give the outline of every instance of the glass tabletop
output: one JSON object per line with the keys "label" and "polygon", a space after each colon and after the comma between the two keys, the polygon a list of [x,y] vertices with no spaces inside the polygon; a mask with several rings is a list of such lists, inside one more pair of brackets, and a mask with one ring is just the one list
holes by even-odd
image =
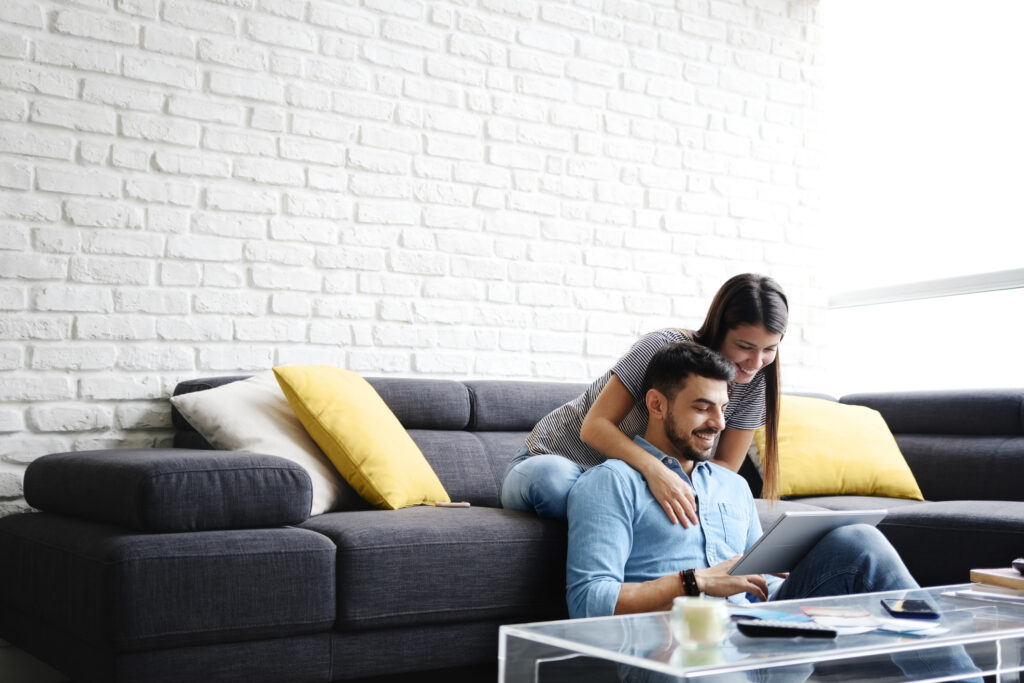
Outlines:
{"label": "glass tabletop", "polygon": [[835,639],[752,638],[740,634],[733,624],[725,641],[719,646],[697,648],[682,645],[673,637],[667,612],[501,626],[501,657],[516,655],[507,651],[507,639],[530,642],[545,647],[555,657],[559,652],[590,657],[672,675],[691,678],[789,665],[863,658],[881,655],[1015,639],[1018,652],[1024,640],[1024,604],[975,600],[948,595],[956,590],[968,588],[962,585],[835,597],[772,602],[756,606],[776,612],[803,615],[802,607],[811,605],[863,610],[873,617],[889,620],[880,603],[883,598],[925,599],[937,607],[941,615],[936,625],[941,627],[923,635],[912,635],[874,630],[857,634],[841,634]]}

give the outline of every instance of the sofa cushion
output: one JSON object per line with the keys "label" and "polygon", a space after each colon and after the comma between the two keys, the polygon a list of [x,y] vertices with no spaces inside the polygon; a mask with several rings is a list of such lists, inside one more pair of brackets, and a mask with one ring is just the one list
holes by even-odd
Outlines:
{"label": "sofa cushion", "polygon": [[[862,406],[847,405],[814,397],[783,395],[780,409],[778,435],[779,467],[779,492],[781,496],[828,495],[872,495],[921,500],[923,496],[888,427],[878,412]],[[755,440],[761,453],[765,450],[765,431],[763,427],[755,431]]]}
{"label": "sofa cushion", "polygon": [[379,508],[392,510],[415,505],[448,502],[450,498],[428,462],[400,422],[372,386],[356,373],[331,366],[317,365],[276,367],[274,372],[289,403],[303,425],[345,479],[366,501]]}
{"label": "sofa cushion", "polygon": [[498,506],[497,488],[500,482],[496,482],[492,467],[485,453],[484,446],[474,433],[461,431],[410,430],[409,434],[422,452],[452,500],[469,502],[474,505]]}
{"label": "sofa cushion", "polygon": [[472,398],[473,409],[469,429],[476,431],[530,431],[548,413],[582,394],[588,386],[584,384],[512,381],[502,380],[478,380],[464,383]]}
{"label": "sofa cushion", "polygon": [[307,520],[301,527],[322,533],[337,545],[338,607],[337,629],[354,630],[501,618],[511,622],[521,618],[565,617],[565,579],[566,524],[540,518],[530,513],[483,507],[443,508],[421,506],[392,511],[361,511],[321,515]]}
{"label": "sofa cushion", "polygon": [[991,390],[926,391],[849,394],[840,398],[840,402],[871,407],[882,414],[893,433],[1008,436],[1024,436],[1024,393],[1019,389],[989,389]]}
{"label": "sofa cushion", "polygon": [[922,505],[922,501],[908,499],[874,496],[840,495],[836,496],[808,496],[790,499],[792,501],[815,506],[821,508],[840,511],[849,510],[872,510],[885,509],[890,511],[906,506]]}
{"label": "sofa cushion", "polygon": [[366,377],[366,381],[370,384],[406,429],[426,429],[459,430],[467,428],[471,413],[470,397],[465,385],[453,380]]}
{"label": "sofa cushion", "polygon": [[302,467],[285,459],[261,454],[173,449],[127,449],[110,451],[86,451],[45,455],[33,461],[26,470],[24,484],[25,500],[35,508],[147,532],[169,532],[266,527],[299,523],[308,517],[312,498],[312,488],[309,475]]}
{"label": "sofa cushion", "polygon": [[306,431],[292,410],[272,372],[268,370],[244,380],[230,383],[205,391],[187,393],[173,396],[170,401],[180,413],[214,448],[230,451],[242,451],[279,456],[303,466],[311,478],[313,496],[310,514],[318,514],[342,506],[344,494],[354,495],[333,466]]}
{"label": "sofa cushion", "polygon": [[968,582],[971,568],[1006,566],[1024,550],[1024,502],[989,500],[957,500],[904,506],[890,510],[889,514],[878,526],[894,546],[917,581],[925,586]]}
{"label": "sofa cushion", "polygon": [[978,436],[897,434],[896,439],[926,498],[935,501],[972,499],[1024,501],[1024,436]]}
{"label": "sofa cushion", "polygon": [[0,519],[0,611],[9,609],[86,643],[106,645],[120,651],[287,636],[328,630],[334,621],[335,547],[325,536],[294,528],[213,531],[193,533],[127,534],[120,528],[47,513],[27,513]]}

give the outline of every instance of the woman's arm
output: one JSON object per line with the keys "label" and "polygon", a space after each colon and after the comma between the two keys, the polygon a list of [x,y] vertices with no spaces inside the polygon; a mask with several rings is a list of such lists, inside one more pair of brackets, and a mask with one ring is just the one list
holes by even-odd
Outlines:
{"label": "woman's arm", "polygon": [[585,417],[580,432],[581,440],[605,456],[622,460],[643,475],[652,493],[662,506],[672,523],[682,522],[685,529],[698,522],[694,497],[687,483],[655,457],[639,446],[622,432],[618,426],[631,410],[635,402],[632,396],[618,377],[613,373],[608,383],[599,395]]}
{"label": "woman's arm", "polygon": [[754,430],[746,430],[727,428],[722,431],[713,462],[726,467],[735,472],[739,470],[746,456],[750,446]]}

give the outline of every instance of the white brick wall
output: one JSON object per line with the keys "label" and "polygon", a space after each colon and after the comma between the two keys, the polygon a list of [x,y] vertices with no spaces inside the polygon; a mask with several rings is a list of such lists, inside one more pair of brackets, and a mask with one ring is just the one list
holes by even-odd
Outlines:
{"label": "white brick wall", "polygon": [[274,364],[326,362],[373,374],[585,380],[597,375],[639,334],[662,325],[696,325],[720,282],[738,271],[768,272],[785,284],[794,306],[784,353],[787,386],[815,388],[823,294],[815,273],[818,207],[821,16],[817,0],[334,0],[3,0],[0,4],[0,515],[22,508],[20,482],[24,465],[46,451],[169,443],[167,395],[180,378],[261,370]]}

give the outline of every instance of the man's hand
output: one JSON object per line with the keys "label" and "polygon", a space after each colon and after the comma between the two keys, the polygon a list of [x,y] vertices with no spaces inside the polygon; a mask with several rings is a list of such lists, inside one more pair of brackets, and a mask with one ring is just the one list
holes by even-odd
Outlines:
{"label": "man's hand", "polygon": [[731,576],[728,572],[742,556],[737,555],[729,559],[706,569],[696,569],[695,574],[698,587],[704,594],[715,597],[727,597],[739,593],[751,593],[761,601],[766,601],[768,597],[768,589],[766,577],[760,574]]}
{"label": "man's hand", "polygon": [[652,494],[660,504],[673,524],[682,522],[684,528],[689,528],[691,521],[695,526],[698,522],[695,498],[691,489],[684,479],[656,459],[656,465],[644,474],[649,488]]}

